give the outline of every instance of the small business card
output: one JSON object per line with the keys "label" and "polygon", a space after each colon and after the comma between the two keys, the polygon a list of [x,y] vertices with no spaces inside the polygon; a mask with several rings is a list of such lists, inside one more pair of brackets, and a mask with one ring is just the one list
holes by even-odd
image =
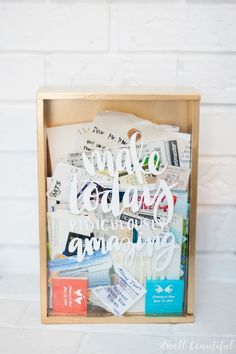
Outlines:
{"label": "small business card", "polygon": [[184,284],[184,280],[146,280],[146,289],[147,291],[145,299],[145,312],[147,315],[160,314],[181,314],[183,311],[183,304]]}
{"label": "small business card", "polygon": [[88,280],[84,278],[52,278],[52,296],[53,312],[56,313],[70,314],[87,315],[87,294]]}

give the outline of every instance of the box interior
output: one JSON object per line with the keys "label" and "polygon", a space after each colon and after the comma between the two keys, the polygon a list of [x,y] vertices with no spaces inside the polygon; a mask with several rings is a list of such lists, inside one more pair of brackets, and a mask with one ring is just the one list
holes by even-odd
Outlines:
{"label": "box interior", "polygon": [[88,99],[83,100],[79,99],[78,100],[72,99],[59,99],[55,100],[45,100],[45,108],[44,115],[45,113],[46,126],[51,127],[60,125],[91,121],[98,111],[107,110],[125,112],[131,113],[143,118],[151,120],[154,122],[162,124],[178,124],[183,132],[191,132],[191,120],[188,114],[188,101],[184,100],[169,101],[165,100],[164,101],[158,100],[118,100],[98,99],[94,100]]}
{"label": "box interior", "polygon": [[[106,110],[124,112],[134,114],[141,118],[150,120],[156,123],[163,124],[171,124],[180,126],[180,132],[192,133],[192,118],[189,114],[189,102],[185,100],[168,101],[154,100],[117,100],[99,99],[93,100],[89,99],[85,100],[81,99],[58,99],[56,100],[45,100],[44,107],[45,127],[51,127],[92,121],[97,112]],[[48,155],[47,177],[51,175],[50,158]]]}
{"label": "box interior", "polygon": [[[150,120],[157,123],[179,125],[181,133],[182,132],[192,133],[193,121],[194,114],[191,113],[191,100],[167,100],[153,99],[147,100],[137,99],[139,100],[119,99],[44,99],[43,109],[45,141],[46,143],[46,128],[51,127],[69,124],[73,124],[91,121],[98,111],[107,110],[125,112],[134,114],[141,118]],[[184,320],[174,320],[174,317],[162,318],[163,322],[189,322],[193,320],[193,316],[185,308],[185,315],[180,316]],[[44,156],[46,159],[46,163],[45,176],[51,176],[50,159],[48,152],[47,142],[44,147]],[[77,322],[75,316],[61,316],[60,320],[55,322]],[[146,322],[155,322],[155,318],[149,319],[144,315],[143,315],[137,317],[137,322],[141,322],[144,317]],[[133,317],[135,321],[127,321],[130,322],[136,322],[134,314],[126,316],[129,317]],[[56,317],[49,314],[47,318]],[[120,322],[119,319],[111,322]],[[185,305],[186,307],[187,301],[186,300]],[[190,179],[190,185],[192,184]],[[101,317],[101,322],[103,322]]]}

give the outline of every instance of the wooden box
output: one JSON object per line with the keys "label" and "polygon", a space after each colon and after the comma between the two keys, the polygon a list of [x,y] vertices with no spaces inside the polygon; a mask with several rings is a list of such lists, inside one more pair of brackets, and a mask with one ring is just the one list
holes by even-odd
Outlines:
{"label": "wooden box", "polygon": [[[122,88],[105,87],[93,88],[68,88],[46,87],[40,89],[37,96],[38,151],[39,200],[39,222],[40,244],[40,278],[41,288],[41,317],[43,323],[167,323],[190,322],[194,321],[194,300],[195,244],[197,189],[198,147],[199,105],[200,94],[189,88],[160,89],[155,87],[149,88],[136,87]],[[191,155],[192,159],[190,187],[190,226],[188,268],[188,283],[186,303],[186,310],[184,316],[171,317],[167,316],[157,317],[148,317],[144,315],[132,315],[101,317],[63,316],[49,315],[48,310],[48,300],[47,283],[48,279],[47,268],[47,237],[46,206],[46,178],[51,175],[47,144],[46,128],[55,126],[91,121],[96,113],[102,110],[112,110],[132,113],[138,116],[158,123],[178,125],[182,132],[192,133],[192,144]]]}

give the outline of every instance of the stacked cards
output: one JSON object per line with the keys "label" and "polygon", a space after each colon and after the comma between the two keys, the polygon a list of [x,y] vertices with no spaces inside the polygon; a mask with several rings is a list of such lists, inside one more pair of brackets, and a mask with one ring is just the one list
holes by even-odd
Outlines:
{"label": "stacked cards", "polygon": [[189,179],[191,171],[191,135],[180,132],[178,127],[169,125],[159,125],[127,113],[105,111],[97,113],[92,122],[47,128],[47,135],[52,172],[47,181],[48,257],[50,308],[54,314],[88,316],[121,316],[127,313],[140,313],[150,316],[183,314],[185,283],[187,271],[189,188]]}

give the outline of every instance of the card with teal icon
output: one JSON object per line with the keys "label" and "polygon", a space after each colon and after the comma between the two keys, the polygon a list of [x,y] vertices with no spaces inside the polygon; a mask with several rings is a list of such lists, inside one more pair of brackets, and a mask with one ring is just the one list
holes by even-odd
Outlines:
{"label": "card with teal icon", "polygon": [[182,314],[183,310],[184,280],[146,280],[146,289],[147,291],[145,299],[145,313],[148,315],[153,315],[178,314]]}

